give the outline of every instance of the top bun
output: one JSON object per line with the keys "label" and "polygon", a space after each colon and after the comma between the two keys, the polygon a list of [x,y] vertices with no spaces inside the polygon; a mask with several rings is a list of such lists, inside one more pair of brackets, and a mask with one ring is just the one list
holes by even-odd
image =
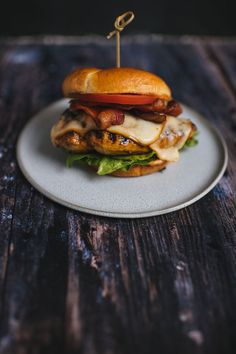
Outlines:
{"label": "top bun", "polygon": [[170,89],[162,79],[151,73],[143,70],[132,68],[125,68],[112,68],[103,70],[95,68],[86,68],[78,69],[74,71],[66,77],[63,83],[63,92],[66,97],[74,97],[78,94],[133,94],[150,95],[168,101],[171,99],[171,93]]}

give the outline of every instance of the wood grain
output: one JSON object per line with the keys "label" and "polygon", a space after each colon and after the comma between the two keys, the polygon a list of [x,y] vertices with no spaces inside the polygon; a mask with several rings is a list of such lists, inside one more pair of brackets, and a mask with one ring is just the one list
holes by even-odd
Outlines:
{"label": "wood grain", "polygon": [[97,217],[70,210],[52,202],[35,190],[23,177],[16,163],[15,146],[19,132],[30,117],[40,109],[61,96],[60,85],[65,74],[77,66],[95,66],[102,67],[114,65],[114,45],[100,38],[61,38],[53,43],[53,37],[37,39],[0,41],[0,268],[0,353],[70,353],[96,354],[157,353],[230,354],[235,352],[236,338],[236,177],[235,139],[236,123],[235,87],[236,77],[236,41],[202,39],[190,37],[178,38],[162,38],[154,36],[138,36],[124,39],[121,56],[123,65],[140,67],[157,73],[169,83],[178,99],[204,114],[225,136],[229,150],[229,164],[226,173],[217,186],[205,197],[191,206],[174,213],[151,218],[128,220]]}

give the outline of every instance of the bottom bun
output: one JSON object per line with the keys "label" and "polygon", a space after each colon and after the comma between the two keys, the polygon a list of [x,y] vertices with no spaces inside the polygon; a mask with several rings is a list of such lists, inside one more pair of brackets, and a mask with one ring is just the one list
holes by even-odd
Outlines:
{"label": "bottom bun", "polygon": [[119,170],[112,173],[111,175],[117,177],[138,177],[150,174],[163,170],[165,167],[167,163],[163,161],[161,164],[155,165],[154,166],[148,165],[145,166],[141,165],[136,165],[132,167],[127,171],[119,171]]}
{"label": "bottom bun", "polygon": [[165,161],[156,160],[158,161],[158,164],[152,165],[148,165],[142,166],[144,165],[136,165],[132,167],[127,171],[124,171],[118,170],[110,174],[109,175],[117,177],[138,177],[150,174],[163,170],[167,164],[167,162]]}

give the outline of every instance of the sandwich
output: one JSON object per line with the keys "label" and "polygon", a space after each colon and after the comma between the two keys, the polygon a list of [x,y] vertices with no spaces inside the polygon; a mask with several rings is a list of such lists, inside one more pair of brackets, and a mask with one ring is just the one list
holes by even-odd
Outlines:
{"label": "sandwich", "polygon": [[71,167],[74,162],[87,165],[101,175],[109,175],[121,177],[135,177],[150,174],[164,169],[168,163],[179,161],[179,152],[186,146],[192,146],[197,143],[196,138],[197,128],[190,120],[177,117],[183,112],[180,104],[172,98],[171,90],[161,78],[149,72],[133,68],[112,68],[103,70],[95,68],[83,68],[76,70],[67,76],[63,83],[63,90],[64,96],[70,99],[69,105],[56,124],[51,129],[51,140],[54,146],[64,149],[68,152],[67,165]]}

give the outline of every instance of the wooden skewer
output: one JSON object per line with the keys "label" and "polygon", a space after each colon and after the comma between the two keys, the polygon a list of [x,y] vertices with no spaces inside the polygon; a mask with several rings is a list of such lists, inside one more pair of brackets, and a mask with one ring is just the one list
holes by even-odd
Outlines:
{"label": "wooden skewer", "polygon": [[107,35],[107,39],[109,39],[116,35],[116,65],[119,69],[120,65],[120,33],[134,18],[134,13],[131,11],[129,11],[117,17],[114,23],[115,30],[114,30]]}
{"label": "wooden skewer", "polygon": [[120,31],[116,31],[116,65],[119,69],[120,65]]}

